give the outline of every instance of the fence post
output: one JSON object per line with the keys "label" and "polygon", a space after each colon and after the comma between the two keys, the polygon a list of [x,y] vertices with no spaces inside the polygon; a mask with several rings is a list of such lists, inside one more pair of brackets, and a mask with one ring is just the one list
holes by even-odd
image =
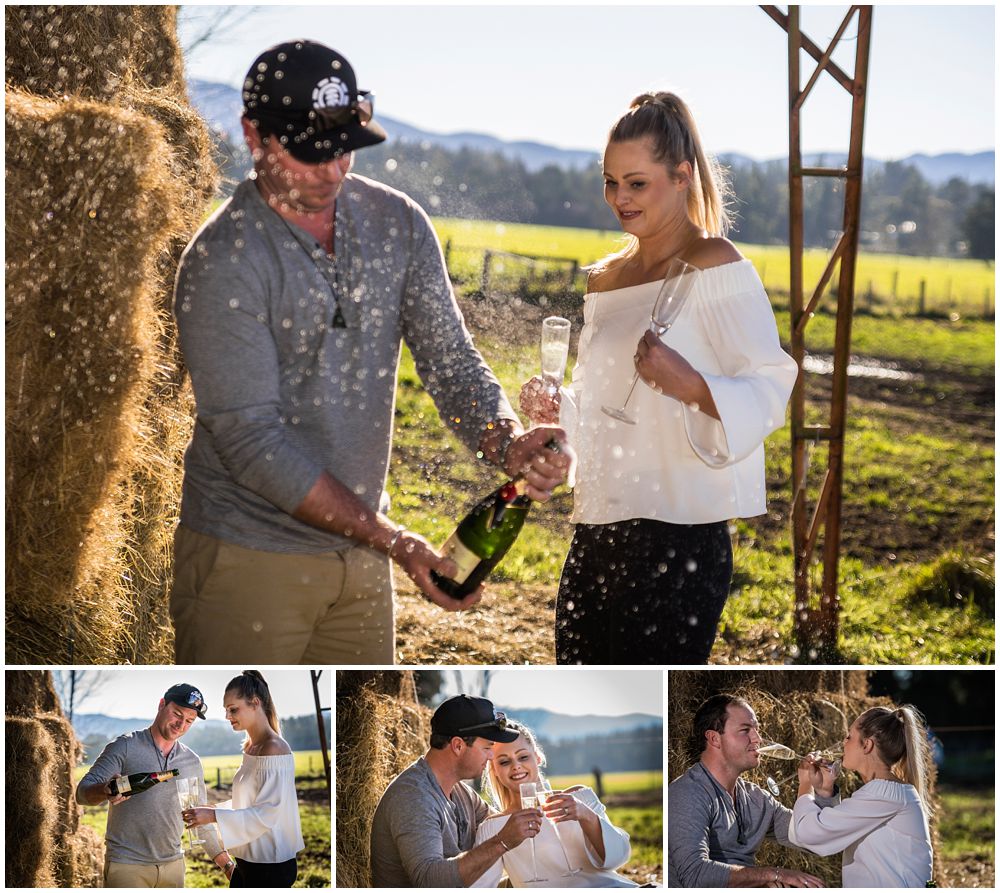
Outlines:
{"label": "fence post", "polygon": [[867,308],[870,310],[873,308],[874,300],[873,285],[873,281],[869,278],[866,299]]}
{"label": "fence post", "polygon": [[926,315],[926,279],[920,279],[919,296],[918,315],[922,317]]}
{"label": "fence post", "polygon": [[216,770],[217,778],[215,788],[220,790],[222,786],[221,777],[221,767],[217,767]]}
{"label": "fence post", "polygon": [[898,288],[899,272],[897,268],[893,273],[892,282],[892,293],[894,304],[898,297]]}
{"label": "fence post", "polygon": [[489,269],[492,257],[492,253],[489,249],[484,251],[483,265],[481,279],[481,292],[484,298],[486,296],[489,278]]}
{"label": "fence post", "polygon": [[444,247],[444,258],[446,266],[446,269],[450,269],[450,256],[452,248],[452,239],[449,237],[446,241]]}
{"label": "fence post", "polygon": [[574,287],[579,270],[579,261],[574,259],[572,262],[568,283],[568,288],[571,292]]}

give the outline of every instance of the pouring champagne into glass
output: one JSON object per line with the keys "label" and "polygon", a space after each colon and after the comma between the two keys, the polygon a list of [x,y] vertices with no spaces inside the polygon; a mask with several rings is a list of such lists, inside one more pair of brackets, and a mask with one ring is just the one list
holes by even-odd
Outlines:
{"label": "pouring champagne into glass", "polygon": [[[649,330],[661,337],[672,327],[684,306],[696,279],[699,269],[677,257],[669,262],[665,277],[651,312]],[[602,405],[602,410],[606,415],[630,425],[635,425],[637,420],[634,414],[628,411],[628,405],[639,379],[637,370],[621,407]]]}

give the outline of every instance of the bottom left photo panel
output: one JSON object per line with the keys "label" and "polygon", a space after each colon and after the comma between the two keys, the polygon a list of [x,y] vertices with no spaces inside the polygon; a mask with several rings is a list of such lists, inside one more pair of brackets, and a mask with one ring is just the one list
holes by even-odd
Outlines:
{"label": "bottom left photo panel", "polygon": [[163,668],[6,670],[5,685],[6,887],[331,887],[331,735],[332,673],[327,669]]}

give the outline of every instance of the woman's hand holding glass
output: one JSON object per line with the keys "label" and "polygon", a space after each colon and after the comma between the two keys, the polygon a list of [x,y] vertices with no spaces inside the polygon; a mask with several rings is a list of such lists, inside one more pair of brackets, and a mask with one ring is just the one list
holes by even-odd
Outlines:
{"label": "woman's hand holding glass", "polygon": [[182,818],[187,828],[192,828],[196,826],[209,824],[216,821],[215,813],[215,809],[210,807],[195,807],[182,810]]}
{"label": "woman's hand holding glass", "polygon": [[594,815],[592,810],[572,795],[563,791],[555,790],[548,794],[543,810],[547,818],[556,823],[571,821],[580,821]]}
{"label": "woman's hand holding glass", "polygon": [[824,758],[820,752],[814,751],[803,758],[798,766],[799,790],[800,797],[804,792],[814,791],[821,796],[828,797],[832,796],[841,767],[839,761],[832,762]]}
{"label": "woman's hand holding glass", "polygon": [[519,397],[519,406],[523,413],[536,424],[558,424],[559,418],[561,395],[558,389],[553,391],[542,375],[535,375],[522,386]]}

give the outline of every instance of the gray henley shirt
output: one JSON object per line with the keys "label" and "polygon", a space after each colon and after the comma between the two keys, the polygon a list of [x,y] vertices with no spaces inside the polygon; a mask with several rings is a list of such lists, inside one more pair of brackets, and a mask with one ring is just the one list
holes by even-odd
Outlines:
{"label": "gray henley shirt", "polygon": [[474,847],[477,827],[489,812],[487,806],[468,785],[458,782],[447,799],[429,765],[421,757],[399,774],[390,784],[382,796],[374,814],[371,832],[371,864],[374,887],[463,887],[456,857]]}
{"label": "gray henley shirt", "polygon": [[[792,812],[760,787],[741,778],[737,780],[735,799],[739,809],[739,817],[733,799],[711,776],[700,761],[668,786],[668,886],[699,888],[727,888],[732,866],[754,866],[757,851],[768,836],[776,839],[779,844],[792,847],[788,833]],[[827,805],[837,801],[817,797],[817,802]]]}
{"label": "gray henley shirt", "polygon": [[[181,808],[174,781],[166,781],[110,807],[106,833],[106,846],[108,857],[112,862],[131,864],[167,863],[183,858]],[[93,784],[105,784],[116,775],[177,769],[180,777],[203,777],[203,769],[199,756],[178,740],[165,759],[155,743],[148,728],[119,736],[107,745],[77,787],[77,802],[84,803],[80,796],[81,788]]]}
{"label": "gray henley shirt", "polygon": [[410,348],[420,377],[446,423],[473,452],[488,421],[517,418],[494,375],[475,348],[455,300],[437,238],[424,211],[404,194],[354,174],[346,176],[335,210],[335,257],[329,256],[313,237],[271,210],[252,180],[246,180],[201,228],[183,254],[176,279],[174,308],[184,358],[190,372],[196,404],[196,425],[186,453],[181,520],[188,528],[247,548],[286,553],[317,553],[346,548],[355,542],[298,521],[291,515],[325,469],[374,510],[387,510],[384,489],[390,456],[397,372],[402,341]]}

